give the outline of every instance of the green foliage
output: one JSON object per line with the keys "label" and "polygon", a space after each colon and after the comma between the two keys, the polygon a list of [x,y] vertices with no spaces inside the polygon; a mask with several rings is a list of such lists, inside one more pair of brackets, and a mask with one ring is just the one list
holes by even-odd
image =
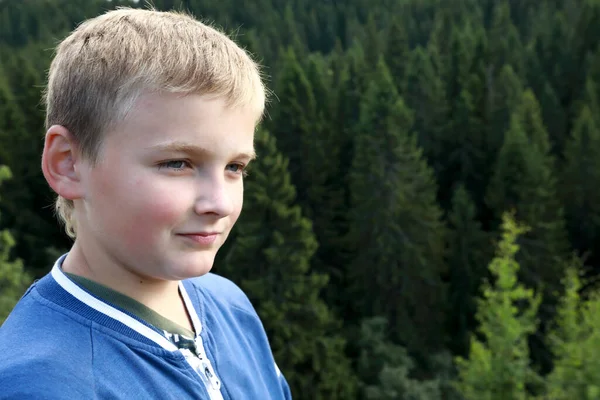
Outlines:
{"label": "green foliage", "polygon": [[494,213],[497,219],[505,212],[514,210],[518,219],[531,228],[520,240],[520,250],[516,257],[520,265],[519,277],[526,286],[543,291],[543,300],[540,310],[540,332],[531,338],[532,356],[536,363],[545,371],[550,367],[551,360],[543,341],[542,336],[548,322],[552,320],[557,297],[560,293],[560,279],[569,248],[563,206],[558,195],[557,181],[555,170],[555,162],[551,152],[548,136],[541,119],[539,105],[531,91],[526,90],[521,98],[520,105],[511,115],[511,123],[498,157],[495,172],[488,187],[487,204]]}
{"label": "green foliage", "polygon": [[[311,154],[308,151],[314,140],[321,142],[317,128],[317,107],[312,88],[304,70],[298,60],[296,53],[289,47],[282,55],[280,66],[279,82],[276,87],[278,95],[281,99],[281,103],[273,113],[273,118],[267,125],[277,139],[280,148],[290,160],[290,173],[298,193],[298,200],[304,209],[309,203],[308,192],[313,171],[302,167],[305,162],[305,155]],[[321,154],[315,154],[314,160],[322,160]],[[318,152],[326,150],[315,146],[314,146]]]}
{"label": "green foliage", "polygon": [[522,83],[511,66],[505,64],[501,69],[497,77],[491,77],[491,82],[487,83],[492,85],[491,89],[488,95],[489,99],[489,112],[490,125],[488,128],[488,137],[487,142],[492,160],[495,160],[503,144],[505,133],[509,128],[513,112],[518,109],[524,91]]}
{"label": "green foliage", "polygon": [[288,160],[278,152],[274,138],[262,129],[256,135],[256,150],[260,156],[254,165],[246,184],[245,210],[234,232],[235,240],[219,271],[241,285],[255,306],[267,330],[277,362],[290,384],[294,397],[300,396],[313,399],[351,399],[355,389],[354,380],[348,360],[344,354],[345,342],[338,332],[340,325],[319,296],[328,281],[328,276],[310,271],[310,261],[317,248],[311,222],[302,215],[300,207],[294,204],[295,191],[287,171]]}
{"label": "green foliage", "polygon": [[402,94],[405,88],[404,87],[406,80],[406,70],[407,60],[409,57],[410,51],[406,29],[399,19],[395,19],[392,23],[387,38],[387,44],[385,54],[385,60],[387,65],[389,66],[390,72],[395,82],[397,90]]}
{"label": "green foliage", "polygon": [[480,324],[478,331],[482,337],[472,339],[468,358],[458,357],[456,361],[459,371],[458,389],[467,400],[520,400],[529,398],[527,394],[527,385],[538,382],[536,374],[530,365],[529,352],[527,339],[537,328],[536,314],[541,300],[531,289],[527,289],[516,279],[519,265],[514,258],[519,248],[517,238],[528,230],[517,223],[512,215],[505,213],[502,226],[502,239],[499,243],[496,256],[488,266],[494,278],[494,283],[485,282],[482,287],[482,297],[479,301],[476,317]]}
{"label": "green foliage", "polygon": [[600,298],[596,292],[587,300],[581,296],[582,285],[580,276],[581,270],[580,262],[576,260],[568,269],[564,278],[565,292],[558,310],[555,329],[548,335],[551,349],[555,358],[554,368],[547,378],[547,389],[546,398],[554,400],[565,400],[576,399],[587,400],[598,399],[600,395],[600,386],[597,379],[600,368]]}
{"label": "green foliage", "polygon": [[532,228],[523,238],[521,249],[518,256],[524,281],[527,285],[538,287],[545,286],[546,294],[550,297],[558,287],[563,258],[567,255],[568,247],[562,206],[558,198],[557,185],[554,169],[554,160],[550,154],[550,144],[539,113],[539,107],[532,92],[525,91],[519,108],[512,113],[511,125],[505,137],[487,195],[488,204],[497,216],[514,209],[518,219]]}
{"label": "green foliage", "polygon": [[581,252],[591,251],[596,256],[600,235],[599,229],[600,225],[600,133],[596,120],[598,116],[593,113],[591,108],[586,104],[582,109],[577,119],[571,136],[565,145],[564,158],[564,166],[561,176],[561,196],[566,208],[566,214],[567,224],[571,238]]}
{"label": "green foliage", "polygon": [[443,136],[447,129],[449,107],[444,84],[439,73],[436,69],[435,60],[438,53],[435,47],[428,49],[419,46],[412,51],[408,62],[406,84],[406,93],[402,95],[408,106],[412,108],[414,113],[414,130],[418,136],[419,143],[433,168],[438,174],[443,169],[438,159],[444,150],[441,146]]}
{"label": "green foliage", "polygon": [[[0,326],[4,322],[16,303],[24,292],[26,287],[30,282],[29,276],[24,272],[21,260],[11,260],[11,251],[15,243],[11,234],[6,229],[0,232]],[[0,184],[6,179],[11,177],[10,170],[4,166],[0,166]]]}
{"label": "green foliage", "polygon": [[387,337],[387,321],[379,316],[362,321],[360,345],[361,351],[358,361],[358,369],[360,376],[363,380],[362,385],[362,398],[366,400],[431,400],[442,399],[443,389],[443,383],[438,379],[427,380],[423,381],[415,379],[411,376],[414,372],[415,363],[404,348],[393,343]]}
{"label": "green foliage", "polygon": [[[52,196],[49,188],[38,165],[32,166],[32,160],[38,160],[43,150],[43,132],[44,120],[41,91],[42,85],[41,77],[34,68],[31,61],[23,54],[16,53],[6,60],[6,66],[9,71],[6,89],[6,101],[11,103],[4,106],[0,104],[0,118],[4,109],[9,115],[0,120],[6,122],[5,128],[0,125],[0,143],[3,135],[11,139],[5,156],[0,149],[0,163],[7,164],[14,177],[4,185],[4,193],[0,207],[5,217],[3,222],[13,233],[16,243],[14,251],[25,263],[34,276],[39,277],[45,273],[54,260],[48,258],[46,251],[49,246],[66,248],[71,243],[66,240],[49,243],[48,237],[61,238],[60,229],[53,220],[52,209],[48,207],[49,200]],[[3,90],[0,76],[0,92]],[[0,93],[0,103],[4,95]]]}
{"label": "green foliage", "polygon": [[522,75],[524,66],[522,60],[524,52],[522,43],[517,30],[512,21],[510,3],[506,0],[495,1],[489,35],[490,60],[498,72],[505,65],[509,65],[516,71],[518,75]]}
{"label": "green foliage", "polygon": [[452,210],[448,218],[448,223],[450,229],[449,240],[448,268],[450,277],[449,288],[449,312],[448,323],[451,340],[451,348],[455,353],[463,356],[467,354],[472,332],[476,325],[475,317],[476,307],[476,299],[479,294],[479,287],[486,275],[486,269],[490,256],[490,238],[488,233],[484,232],[477,218],[475,206],[464,186],[460,184],[455,190],[452,201]]}
{"label": "green foliage", "polygon": [[413,115],[398,95],[383,59],[379,60],[376,73],[368,88],[360,115],[360,131],[356,137],[350,184],[352,210],[349,238],[356,251],[350,264],[356,292],[355,301],[362,312],[384,316],[392,324],[395,337],[412,350],[438,347],[444,339],[440,334],[444,296],[443,284],[445,228],[441,219],[441,211],[435,201],[436,184],[431,170],[426,163],[411,131]]}

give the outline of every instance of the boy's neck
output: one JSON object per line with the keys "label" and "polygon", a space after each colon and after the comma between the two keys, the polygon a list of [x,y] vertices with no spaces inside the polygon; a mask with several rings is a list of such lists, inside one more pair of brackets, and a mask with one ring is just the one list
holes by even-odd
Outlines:
{"label": "boy's neck", "polygon": [[76,241],[62,264],[62,271],[78,275],[101,284],[132,298],[166,318],[194,332],[194,329],[184,302],[179,292],[179,282],[175,281],[153,280],[145,279],[120,266],[116,266],[111,260],[84,251]]}

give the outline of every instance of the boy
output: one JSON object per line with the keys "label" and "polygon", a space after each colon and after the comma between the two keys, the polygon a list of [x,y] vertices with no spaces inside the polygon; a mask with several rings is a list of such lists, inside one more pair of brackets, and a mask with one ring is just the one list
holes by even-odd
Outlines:
{"label": "boy", "polygon": [[224,242],[242,210],[244,170],[254,156],[253,133],[263,113],[266,95],[257,64],[226,36],[184,14],[120,8],[83,23],[60,44],[50,68],[46,95],[47,113],[42,168],[46,180],[58,195],[57,211],[75,242],[69,252],[58,259],[48,275],[31,285],[0,330],[0,399],[290,399],[289,387],[275,364],[262,324],[246,296],[234,283],[210,273],[216,252]]}

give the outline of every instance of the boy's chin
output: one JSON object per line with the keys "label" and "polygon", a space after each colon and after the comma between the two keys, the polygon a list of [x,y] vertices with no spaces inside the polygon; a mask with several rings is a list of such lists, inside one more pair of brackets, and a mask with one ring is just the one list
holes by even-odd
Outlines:
{"label": "boy's chin", "polygon": [[210,272],[214,264],[215,254],[201,254],[188,257],[180,263],[175,264],[179,264],[173,274],[177,276],[179,280],[193,278],[202,276]]}

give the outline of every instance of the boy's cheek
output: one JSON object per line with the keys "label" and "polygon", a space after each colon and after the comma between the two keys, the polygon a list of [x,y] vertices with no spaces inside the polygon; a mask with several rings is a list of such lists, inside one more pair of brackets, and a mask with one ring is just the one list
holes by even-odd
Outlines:
{"label": "boy's cheek", "polygon": [[120,237],[121,240],[136,248],[156,245],[156,241],[165,234],[170,234],[171,230],[175,228],[186,213],[181,201],[177,202],[177,199],[171,194],[161,197],[155,194],[146,193],[144,196],[141,191],[138,196],[126,198],[119,204],[114,206],[114,211],[107,216],[112,220],[112,226],[110,230]]}

